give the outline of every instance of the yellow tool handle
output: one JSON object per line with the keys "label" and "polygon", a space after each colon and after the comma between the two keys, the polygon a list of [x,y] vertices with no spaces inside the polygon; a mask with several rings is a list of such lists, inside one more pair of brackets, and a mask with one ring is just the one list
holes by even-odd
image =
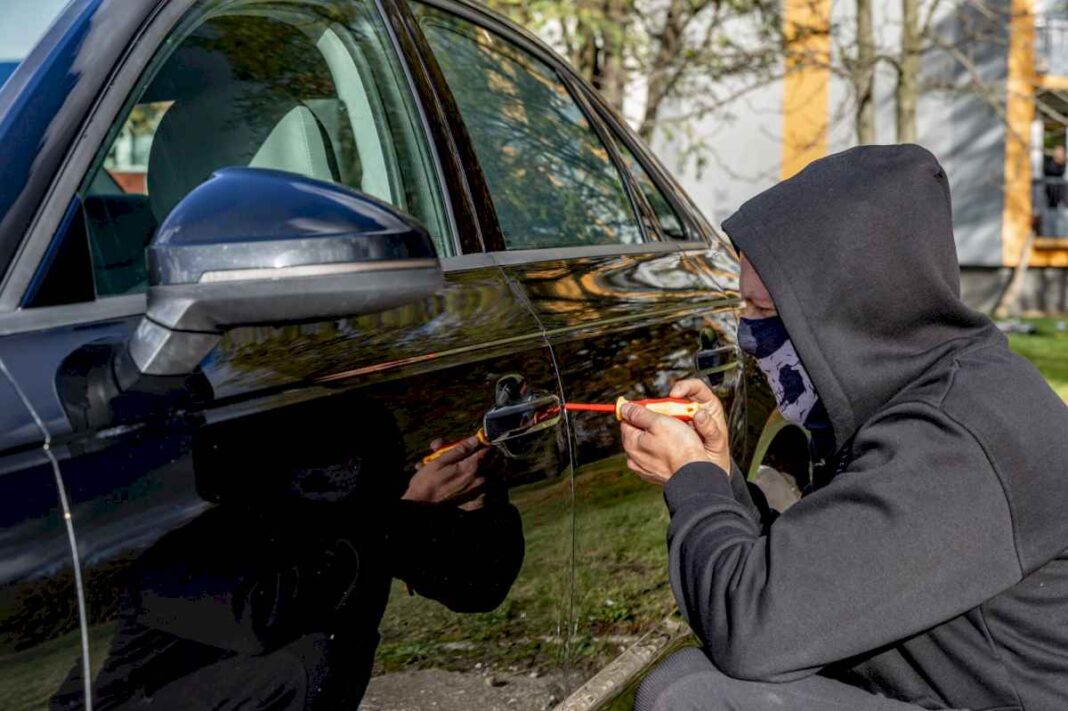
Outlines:
{"label": "yellow tool handle", "polygon": [[616,419],[622,421],[622,406],[628,402],[632,402],[659,414],[683,420],[691,420],[700,408],[700,403],[690,401],[677,398],[668,398],[650,399],[630,401],[623,397],[619,397],[616,402]]}
{"label": "yellow tool handle", "polygon": [[[467,438],[448,444],[432,452],[423,458],[422,463],[427,464],[439,458],[449,451],[464,443]],[[484,431],[481,427],[476,434],[478,441],[484,445],[489,445],[485,435]]]}

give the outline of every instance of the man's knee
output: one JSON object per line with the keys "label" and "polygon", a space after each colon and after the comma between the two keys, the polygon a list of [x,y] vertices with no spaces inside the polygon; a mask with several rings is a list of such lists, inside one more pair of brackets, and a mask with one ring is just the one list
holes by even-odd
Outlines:
{"label": "man's knee", "polygon": [[707,711],[711,708],[710,701],[715,698],[714,690],[719,679],[726,679],[699,648],[687,648],[670,655],[649,673],[640,685],[635,698],[635,711],[701,710]]}
{"label": "man's knee", "polygon": [[635,711],[761,711],[847,709],[858,711],[921,711],[920,707],[873,694],[868,691],[817,675],[785,683],[773,683],[736,679],[722,673],[700,649],[688,648],[672,654],[653,670],[640,685],[635,700]]}

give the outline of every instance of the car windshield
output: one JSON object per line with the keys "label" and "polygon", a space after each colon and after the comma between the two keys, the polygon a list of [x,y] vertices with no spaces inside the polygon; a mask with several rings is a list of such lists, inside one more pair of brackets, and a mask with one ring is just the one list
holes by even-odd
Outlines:
{"label": "car windshield", "polygon": [[69,0],[3,0],[3,18],[0,22],[0,86],[2,86],[18,65],[29,53]]}

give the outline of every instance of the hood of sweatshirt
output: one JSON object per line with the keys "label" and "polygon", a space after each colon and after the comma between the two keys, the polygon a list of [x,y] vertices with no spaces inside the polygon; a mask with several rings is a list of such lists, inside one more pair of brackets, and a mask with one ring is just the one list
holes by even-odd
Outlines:
{"label": "hood of sweatshirt", "polygon": [[988,318],[961,303],[959,269],[952,230],[950,192],[945,172],[931,153],[916,145],[858,147],[815,161],[795,176],[754,197],[722,224],[736,248],[745,253],[770,293],[800,357],[831,418],[838,446],[848,441],[856,430],[899,392],[945,358],[981,336],[1000,335]]}

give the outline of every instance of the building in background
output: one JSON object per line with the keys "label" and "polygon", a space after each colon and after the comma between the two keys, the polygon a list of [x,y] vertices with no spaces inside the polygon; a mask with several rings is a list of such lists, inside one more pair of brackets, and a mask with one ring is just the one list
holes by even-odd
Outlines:
{"label": "building in background", "polygon": [[[944,51],[924,52],[921,74],[925,88],[917,102],[917,141],[935,153],[948,171],[952,192],[955,230],[965,299],[979,308],[995,305],[1026,250],[1028,266],[1016,305],[1023,310],[1068,311],[1068,194],[1063,167],[1057,176],[1055,146],[1065,146],[1068,121],[1068,4],[1051,0],[998,0],[949,4],[933,17]],[[746,199],[803,168],[810,160],[856,145],[852,112],[855,102],[848,77],[838,70],[833,56],[842,36],[812,33],[805,40],[805,56],[827,58],[796,67],[784,66],[780,76],[749,90],[723,112],[703,119],[693,130],[707,146],[701,162],[692,160],[692,152],[681,139],[656,138],[655,148],[714,222],[719,224]],[[854,4],[827,0],[785,0],[783,16],[786,24],[835,26],[835,32],[855,26]],[[887,61],[875,66],[874,97],[875,143],[895,143],[895,68]],[[879,46],[894,46],[901,29],[901,0],[873,4],[875,35]],[[671,110],[685,113],[686,106],[673,106]]]}

